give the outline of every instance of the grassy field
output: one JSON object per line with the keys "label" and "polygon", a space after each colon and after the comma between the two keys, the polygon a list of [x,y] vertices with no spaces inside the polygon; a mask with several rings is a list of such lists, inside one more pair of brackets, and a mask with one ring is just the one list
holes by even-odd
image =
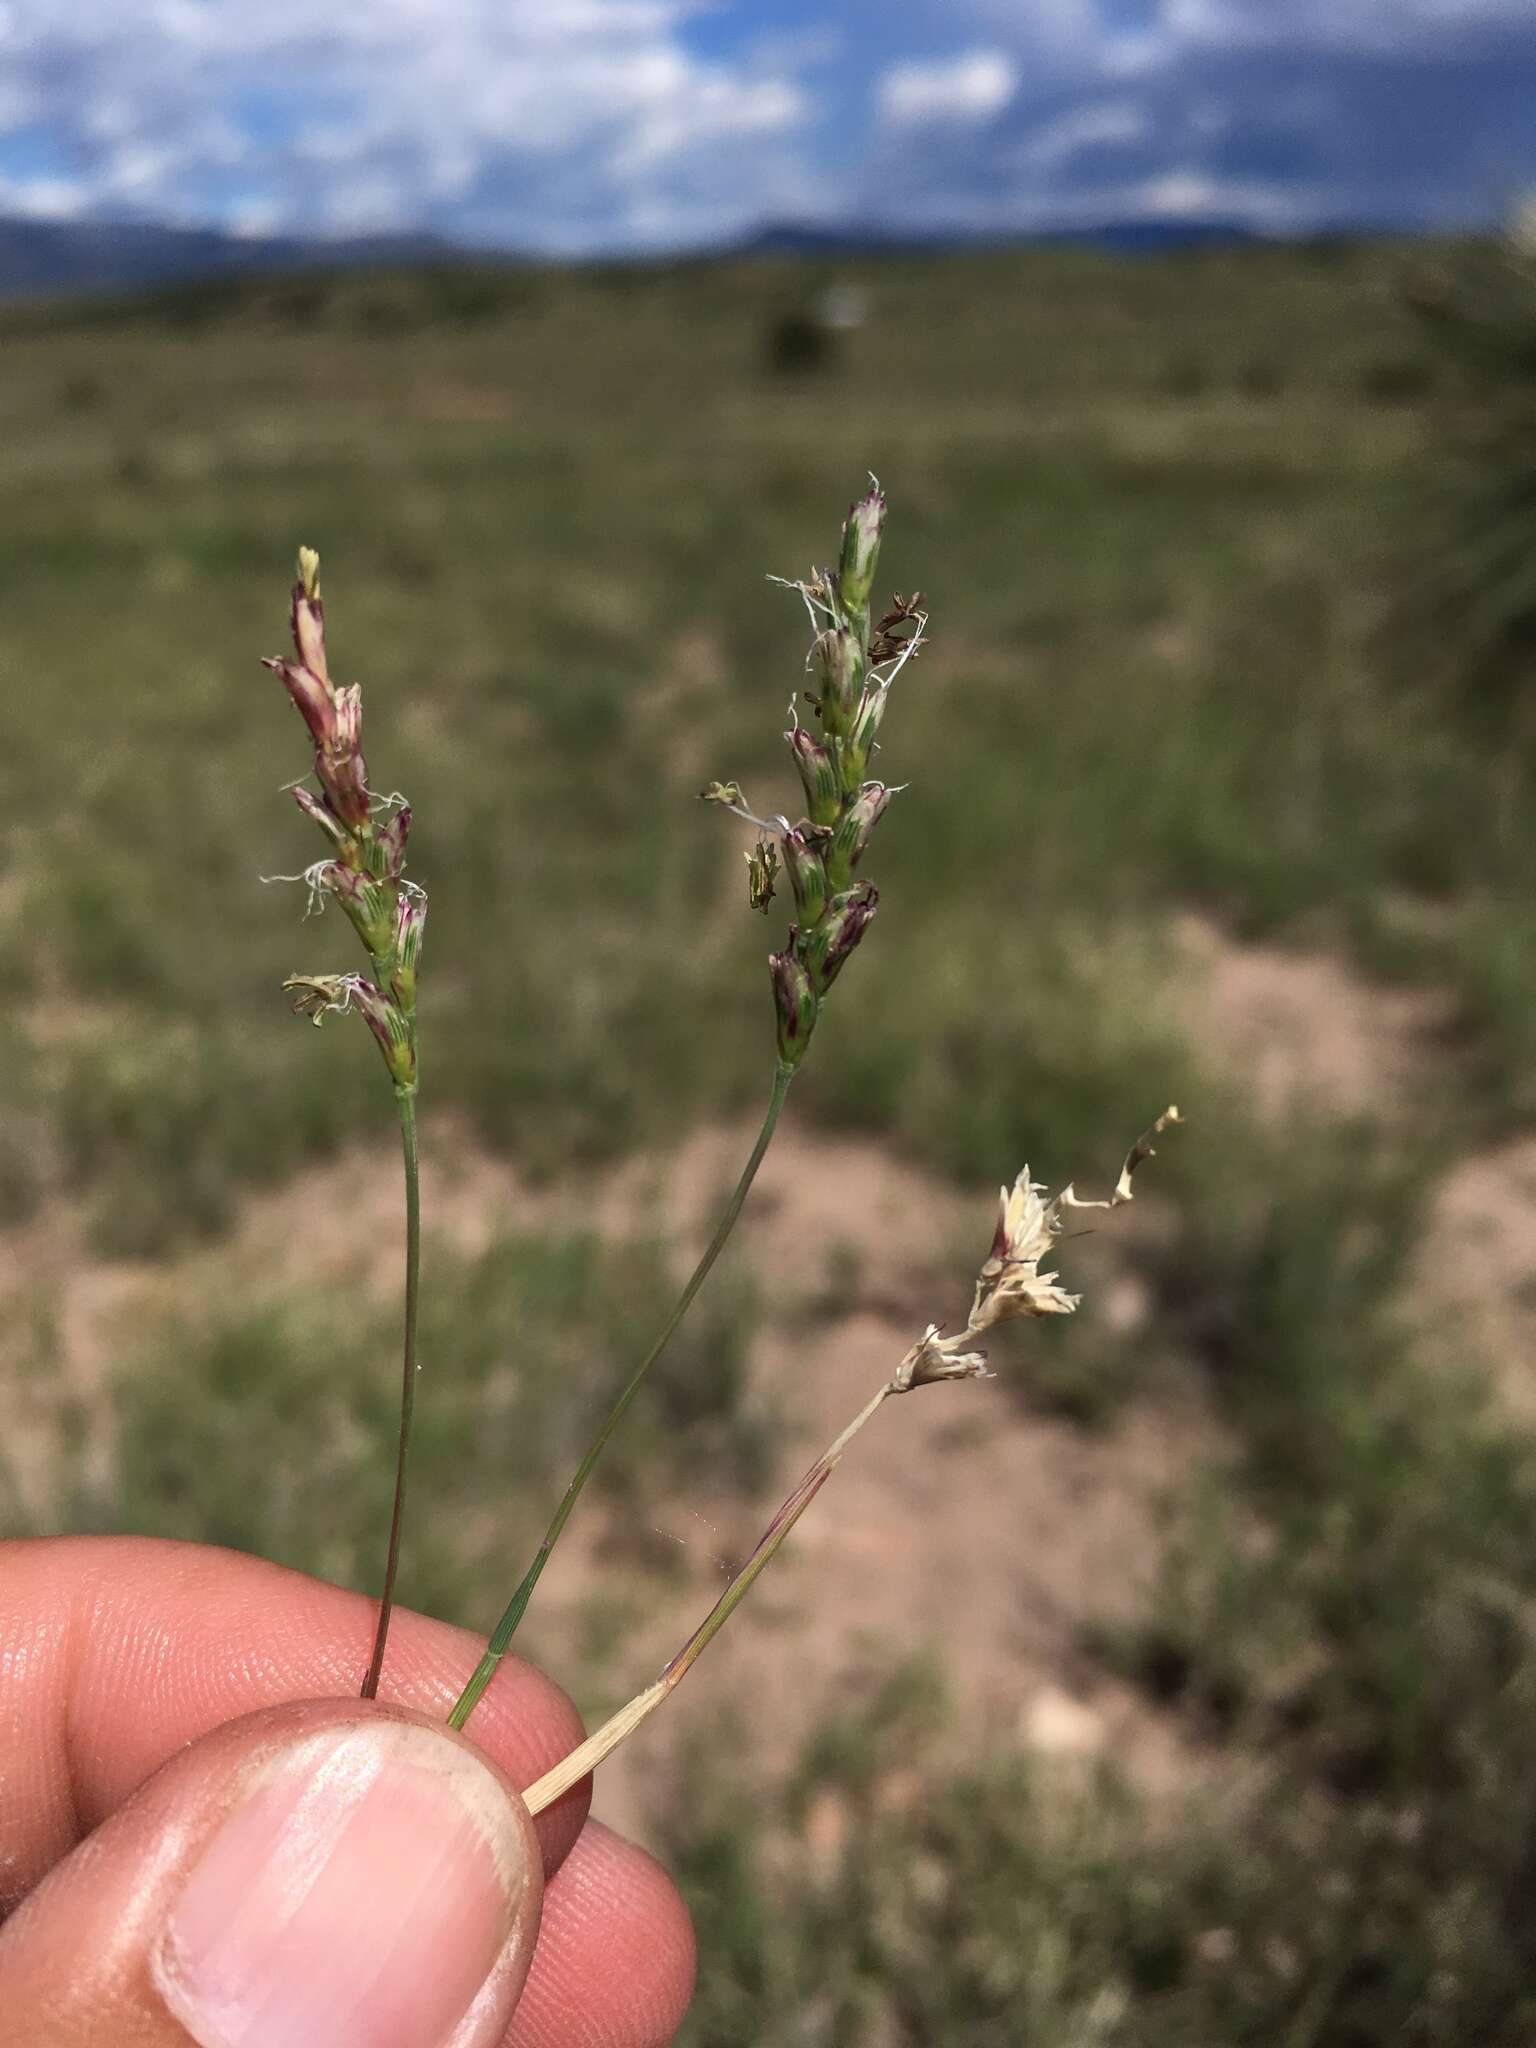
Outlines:
{"label": "grassy field", "polygon": [[[189,290],[134,304],[11,310],[0,324],[1,1030],[6,1527],[131,1527],[251,1548],[371,1586],[393,1420],[390,1105],[364,1032],[302,1032],[277,985],[292,971],[352,966],[337,920],[260,879],[301,869],[318,850],[282,790],[307,764],[301,729],[256,657],[282,651],[292,550],[319,548],[335,666],[367,684],[368,761],[417,807],[411,870],[429,886],[423,1100],[436,1188],[458,1203],[429,1273],[425,1356],[454,1363],[426,1393],[406,1596],[485,1627],[509,1562],[658,1316],[681,1244],[664,1201],[691,1135],[744,1125],[766,1092],[774,1054],[764,955],[783,927],[748,911],[738,831],[694,800],[714,776],[738,778],[762,808],[791,807],[781,733],[805,642],[798,603],[764,572],[803,573],[870,468],[891,497],[882,588],[925,591],[934,640],[889,715],[881,768],[900,796],[869,857],[883,893],[797,1085],[788,1142],[920,1176],[943,1222],[909,1218],[894,1254],[851,1197],[742,1240],[609,1477],[599,1521],[647,1533],[654,1502],[733,1502],[749,1521],[794,1462],[807,1332],[895,1295],[899,1318],[943,1313],[925,1290],[939,1271],[958,1300],[969,1251],[947,1264],[957,1203],[984,1243],[989,1190],[1026,1160],[1051,1182],[1112,1172],[1128,1138],[1172,1096],[1193,1113],[1156,1168],[1147,1222],[1088,1266],[1136,1315],[1095,1312],[1009,1350],[988,1400],[1092,1461],[1133,1415],[1201,1418],[1138,1598],[1075,1601],[1069,1687],[1114,1685],[1189,1768],[1176,1793],[1100,1758],[1065,1775],[1017,1732],[980,1721],[963,1659],[921,1676],[929,1644],[895,1637],[872,1660],[862,1700],[802,1732],[797,1761],[755,1753],[745,1701],[690,1722],[647,1819],[698,1903],[703,1972],[693,2044],[1310,2044],[1525,2041],[1536,2023],[1536,1380],[1510,1335],[1528,1306],[1536,1101],[1532,754],[1519,717],[1467,716],[1444,645],[1403,643],[1405,565],[1422,561],[1440,454],[1466,395],[1401,300],[1418,256],[1387,246],[441,275],[430,272]],[[675,1590],[666,1541],[589,1556],[574,1636],[546,1623],[536,1644],[590,1705],[611,1699]],[[1490,1175],[1505,1264],[1477,1280],[1502,1324],[1457,1312],[1448,1204],[1468,1175]],[[834,278],[866,294],[870,317],[798,372],[774,366],[776,336]],[[925,1569],[942,1589],[950,1497],[931,1483]],[[967,1472],[962,1426],[924,1482]],[[1006,1587],[1051,1560],[991,1556]]]}

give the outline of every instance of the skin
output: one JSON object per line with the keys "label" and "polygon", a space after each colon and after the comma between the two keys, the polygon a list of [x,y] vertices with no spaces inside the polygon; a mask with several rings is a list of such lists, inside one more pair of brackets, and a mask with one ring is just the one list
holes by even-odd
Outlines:
{"label": "skin", "polygon": [[[372,1602],[257,1560],[213,1549],[121,1537],[0,1544],[0,2005],[8,2038],[42,2048],[185,2048],[187,2037],[156,1999],[144,1961],[162,1900],[170,1898],[249,1761],[267,1745],[381,1714],[428,1724],[452,1742],[440,1724],[483,1646],[477,1637],[403,1610],[396,1612],[382,1702],[365,1704],[354,1696],[375,1621]],[[544,1872],[542,1919],[535,1877],[524,1913],[531,1963],[501,2048],[662,2048],[675,2037],[692,1988],[695,1953],[685,1908],[653,1860],[588,1817],[585,1783],[532,1823]],[[515,1789],[529,1784],[582,1737],[570,1700],[542,1674],[510,1656],[471,1724],[475,1747]]]}

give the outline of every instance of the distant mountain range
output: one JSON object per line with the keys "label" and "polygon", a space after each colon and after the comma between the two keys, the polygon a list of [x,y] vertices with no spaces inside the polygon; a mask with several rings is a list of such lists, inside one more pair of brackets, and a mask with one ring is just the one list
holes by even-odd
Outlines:
{"label": "distant mountain range", "polygon": [[305,268],[400,264],[452,259],[459,253],[452,244],[421,233],[324,242],[286,237],[238,237],[213,229],[183,228],[148,224],[64,223],[0,217],[0,296],[67,294],[90,290],[125,291],[162,284]]}
{"label": "distant mountain range", "polygon": [[[141,224],[54,222],[0,217],[0,296],[63,295],[92,291],[125,292],[162,285],[302,269],[496,261],[493,251],[465,249],[440,237],[417,233],[322,241],[288,237],[237,237],[217,230]],[[829,257],[997,246],[1008,239],[927,232],[906,234],[883,228],[809,226],[779,222],[764,227],[719,255]],[[1151,253],[1182,247],[1255,241],[1261,238],[1240,221],[1124,220],[1020,236],[1013,240],[1081,244],[1128,254]]]}
{"label": "distant mountain range", "polygon": [[1266,239],[1238,220],[1113,219],[1071,228],[1041,229],[1011,236],[939,231],[904,232],[883,227],[810,227],[793,223],[768,224],[737,246],[740,253],[752,255],[844,256],[874,251],[931,253],[943,250],[1036,244],[1075,244],[1129,253],[1150,252],[1183,247],[1245,243]]}

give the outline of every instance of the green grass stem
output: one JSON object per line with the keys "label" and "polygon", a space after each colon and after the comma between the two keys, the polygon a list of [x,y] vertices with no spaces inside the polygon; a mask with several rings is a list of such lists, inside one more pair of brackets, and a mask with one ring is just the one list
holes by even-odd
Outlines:
{"label": "green grass stem", "polygon": [[601,1454],[693,1302],[730,1237],[771,1142],[794,1072],[780,1061],[777,1065],[768,1104],[756,1141],[709,1242],[655,1341],[633,1372],[577,1468],[533,1558],[494,1631],[482,1659],[449,1716],[449,1726],[462,1729],[483,1694],[521,1622],[537,1583]]}
{"label": "green grass stem", "polygon": [[406,1258],[401,1402],[394,1493],[386,1564],[372,1654],[361,1688],[361,1698],[374,1699],[378,1694],[393,1606],[399,1563],[417,1372],[416,1351],[420,1258],[420,1218],[419,1165],[414,1090],[397,1090],[401,1128],[406,1204]]}

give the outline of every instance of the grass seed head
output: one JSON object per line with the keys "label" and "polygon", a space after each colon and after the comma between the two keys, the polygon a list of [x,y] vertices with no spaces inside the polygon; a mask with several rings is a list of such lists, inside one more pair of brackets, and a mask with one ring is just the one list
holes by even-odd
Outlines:
{"label": "grass seed head", "polygon": [[369,957],[373,976],[293,976],[283,985],[295,998],[294,1008],[318,1024],[327,1013],[356,1010],[372,1028],[397,1091],[415,1091],[417,1069],[416,984],[426,909],[425,893],[403,877],[412,813],[404,799],[376,799],[369,790],[362,748],[362,690],[358,683],[335,687],[329,675],[317,552],[301,547],[289,614],[296,658],[273,658],[263,664],[280,675],[310,734],[320,795],[298,785],[294,800],[328,840],[332,858],[316,864],[307,877],[317,907],[328,894],[341,905]]}
{"label": "grass seed head", "polygon": [[[886,514],[885,496],[873,478],[869,491],[852,506],[843,527],[838,567],[787,584],[801,596],[815,635],[805,664],[814,681],[803,697],[816,725],[803,723],[793,699],[786,741],[802,786],[807,815],[798,822],[753,816],[736,782],[711,782],[700,795],[757,825],[767,846],[774,840],[793,889],[796,919],[782,951],[770,957],[780,1057],[794,1066],[803,1057],[824,997],[869,926],[879,898],[873,885],[854,876],[894,791],[867,776],[895,673],[916,652],[925,620],[915,601],[896,598],[871,638],[870,599]],[[772,876],[762,847],[749,855],[751,907],[766,909]]]}

